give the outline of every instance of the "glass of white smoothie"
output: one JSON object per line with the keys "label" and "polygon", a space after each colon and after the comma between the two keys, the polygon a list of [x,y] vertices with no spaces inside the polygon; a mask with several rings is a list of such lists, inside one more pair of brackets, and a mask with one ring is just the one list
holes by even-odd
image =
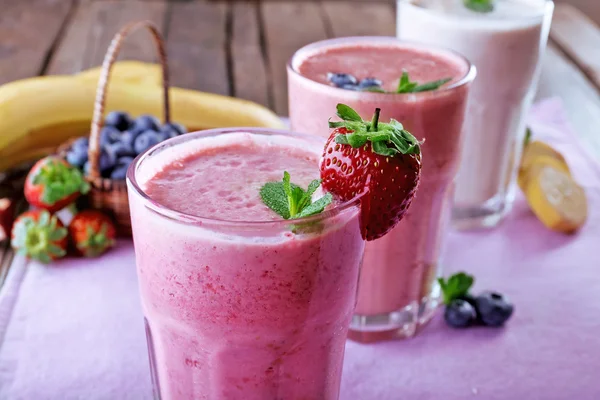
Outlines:
{"label": "glass of white smoothie", "polygon": [[477,67],[478,76],[472,86],[467,115],[465,119],[461,162],[455,188],[453,215],[454,226],[465,229],[495,226],[511,208],[515,187],[514,182],[526,127],[525,120],[534,95],[541,65],[540,60],[546,46],[553,8],[553,2],[549,0],[398,0],[398,37],[405,40],[418,41],[450,48],[463,54]]}

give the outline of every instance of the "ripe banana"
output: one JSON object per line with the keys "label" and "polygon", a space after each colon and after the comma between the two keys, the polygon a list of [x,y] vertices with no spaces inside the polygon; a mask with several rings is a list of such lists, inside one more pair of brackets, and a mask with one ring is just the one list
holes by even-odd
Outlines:
{"label": "ripe banana", "polygon": [[[134,84],[162,85],[162,70],[159,64],[147,63],[136,61],[128,61],[117,61],[113,66],[110,80],[124,81]],[[90,80],[97,84],[102,69],[101,65],[81,72],[75,75],[76,78],[81,79]]]}
{"label": "ripe banana", "polygon": [[[74,76],[44,76],[9,83],[0,87],[0,171],[51,152],[59,145],[71,137],[85,135],[89,132],[95,97],[98,70],[94,69]],[[282,128],[283,124],[277,115],[264,107],[249,101],[213,94],[178,88],[170,88],[172,119],[184,125],[191,131],[210,128],[241,126]],[[150,64],[137,63],[142,65],[130,64],[119,73],[119,63],[112,73],[116,73],[108,90],[106,112],[123,109],[135,117],[145,113],[162,117],[162,88],[156,83],[160,81],[160,70]]]}

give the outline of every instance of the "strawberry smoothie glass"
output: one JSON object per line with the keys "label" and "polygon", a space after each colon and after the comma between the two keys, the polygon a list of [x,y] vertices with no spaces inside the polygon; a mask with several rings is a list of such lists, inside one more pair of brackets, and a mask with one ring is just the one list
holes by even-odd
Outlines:
{"label": "strawberry smoothie glass", "polygon": [[359,199],[331,206],[320,214],[302,219],[283,220],[262,204],[258,191],[262,183],[281,179],[284,170],[289,171],[296,183],[305,185],[319,174],[318,161],[324,145],[324,139],[281,131],[242,128],[222,130],[211,130],[183,135],[159,144],[137,158],[128,171],[128,182],[139,285],[145,321],[155,398],[161,399],[328,400],[338,399],[345,342],[356,299],[358,275],[364,247],[359,221]]}
{"label": "strawberry smoothie glass", "polygon": [[[429,321],[439,301],[440,290],[436,278],[440,272],[440,255],[449,217],[455,177],[459,165],[462,127],[470,84],[475,76],[475,68],[461,55],[441,48],[404,42],[389,37],[356,37],[328,40],[314,43],[297,51],[288,64],[289,107],[292,130],[329,137],[328,118],[334,117],[337,102],[353,107],[365,120],[370,119],[376,107],[381,108],[381,122],[393,118],[399,121],[419,140],[426,139],[421,148],[423,155],[421,181],[415,198],[403,220],[384,237],[367,243],[360,279],[357,305],[349,333],[351,339],[364,342],[413,336],[419,327]],[[359,80],[371,77],[382,81],[382,88],[388,91],[396,90],[402,71],[407,71],[411,79],[422,83],[447,78],[452,80],[437,90],[403,94],[366,92],[335,87],[328,82],[329,73],[350,73]]]}

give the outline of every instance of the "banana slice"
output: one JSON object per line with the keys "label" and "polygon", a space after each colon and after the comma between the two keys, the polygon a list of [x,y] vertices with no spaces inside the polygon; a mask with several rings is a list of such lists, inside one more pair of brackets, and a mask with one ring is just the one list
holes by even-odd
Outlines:
{"label": "banana slice", "polygon": [[518,186],[526,193],[530,178],[538,175],[541,169],[549,166],[565,173],[566,175],[571,176],[570,170],[563,157],[559,158],[546,154],[539,154],[527,160],[523,159],[524,161],[521,165],[517,178]]}
{"label": "banana slice", "polygon": [[572,233],[579,229],[585,222],[587,218],[587,201],[584,189],[573,180],[568,171],[556,164],[539,164],[534,173],[530,172],[526,190],[526,196],[532,210],[543,224],[551,230],[567,233]]}

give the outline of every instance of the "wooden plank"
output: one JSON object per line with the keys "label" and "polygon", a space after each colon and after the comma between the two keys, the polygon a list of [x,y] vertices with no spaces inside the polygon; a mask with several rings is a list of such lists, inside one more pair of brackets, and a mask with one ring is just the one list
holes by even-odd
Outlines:
{"label": "wooden plank", "polygon": [[227,50],[227,31],[228,5],[222,2],[216,3],[201,1],[185,3],[171,3],[171,9],[167,44],[171,70],[172,82],[173,86],[179,86],[227,95],[231,93],[226,48]]}
{"label": "wooden plank", "polygon": [[597,91],[589,82],[580,70],[559,51],[555,46],[551,44],[544,57],[541,77],[537,95],[537,99],[556,96],[561,98],[575,132],[589,150],[600,159],[600,136],[597,129],[600,125],[600,98]]}
{"label": "wooden plank", "polygon": [[396,23],[395,10],[393,5],[388,3],[368,3],[364,2],[358,3],[334,1],[323,1],[322,4],[331,33],[334,37],[351,36],[367,36],[371,35],[380,36],[395,36],[396,32]]}
{"label": "wooden plank", "polygon": [[232,31],[230,49],[234,95],[241,98],[253,101],[266,106],[270,106],[266,67],[261,47],[260,38],[258,8],[256,3],[235,2],[232,9]]}
{"label": "wooden plank", "polygon": [[582,12],[587,16],[593,20],[596,24],[600,24],[600,2],[596,0],[554,0],[555,4],[561,6],[566,3],[576,8]]}
{"label": "wooden plank", "polygon": [[328,37],[323,13],[319,3],[286,1],[284,2],[261,2],[261,15],[264,31],[266,50],[270,76],[270,85],[272,91],[274,111],[281,115],[287,115],[288,106],[286,64],[295,51],[305,45]]}
{"label": "wooden plank", "polygon": [[38,75],[43,72],[48,57],[72,6],[72,1],[48,0],[25,0],[17,1],[3,0],[0,5],[0,84],[15,80]]}
{"label": "wooden plank", "polygon": [[[110,42],[119,29],[129,22],[137,20],[151,20],[162,30],[164,29],[165,19],[168,7],[167,3],[157,2],[147,2],[136,0],[130,0],[126,2],[111,0],[112,1],[83,2],[78,5],[71,22],[50,62],[48,70],[48,74],[63,74],[74,73],[101,64]],[[157,60],[155,47],[147,32],[140,31],[132,34],[127,38],[121,50],[119,59],[133,59],[143,61],[153,61]]]}
{"label": "wooden plank", "polygon": [[579,10],[567,4],[561,4],[556,7],[551,28],[550,36],[560,48],[586,75],[597,87],[600,87],[600,29],[595,23]]}

